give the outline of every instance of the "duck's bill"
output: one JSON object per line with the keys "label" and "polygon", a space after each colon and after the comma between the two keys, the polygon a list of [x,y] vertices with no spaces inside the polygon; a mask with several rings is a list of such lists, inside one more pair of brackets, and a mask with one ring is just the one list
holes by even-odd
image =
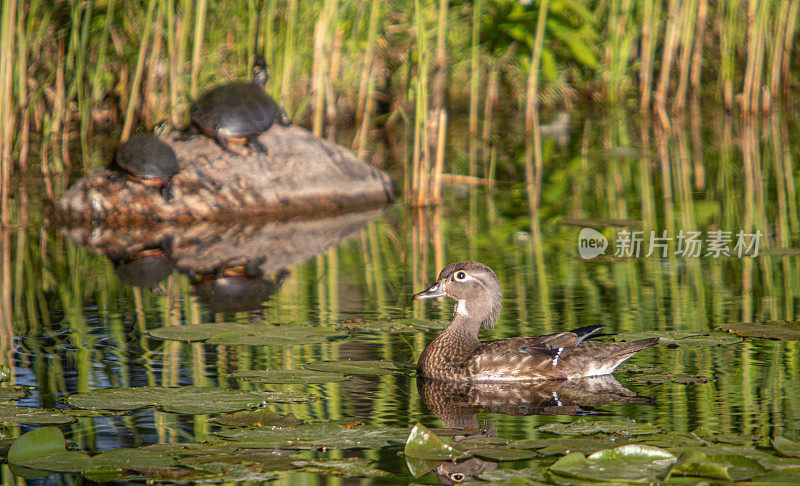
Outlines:
{"label": "duck's bill", "polygon": [[426,290],[413,295],[412,300],[419,300],[430,299],[440,297],[446,295],[443,282],[438,282]]}

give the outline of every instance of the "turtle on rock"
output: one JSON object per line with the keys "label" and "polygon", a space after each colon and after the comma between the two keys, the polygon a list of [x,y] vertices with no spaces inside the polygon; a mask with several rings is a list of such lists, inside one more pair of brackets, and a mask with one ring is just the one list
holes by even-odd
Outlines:
{"label": "turtle on rock", "polygon": [[207,91],[191,104],[190,111],[193,126],[188,129],[180,139],[190,139],[199,131],[216,141],[223,149],[231,153],[230,142],[243,143],[251,149],[266,154],[268,149],[258,141],[258,136],[269,129],[276,122],[284,126],[292,124],[287,114],[264,90],[268,77],[266,63],[263,57],[259,56],[255,60],[252,81],[237,81],[216,86]]}
{"label": "turtle on rock", "polygon": [[179,167],[176,155],[172,148],[161,140],[155,133],[140,133],[131,135],[128,139],[117,148],[111,168],[117,170],[129,178],[144,185],[161,189],[163,196],[167,199],[171,199],[170,183],[173,176],[179,172]]}

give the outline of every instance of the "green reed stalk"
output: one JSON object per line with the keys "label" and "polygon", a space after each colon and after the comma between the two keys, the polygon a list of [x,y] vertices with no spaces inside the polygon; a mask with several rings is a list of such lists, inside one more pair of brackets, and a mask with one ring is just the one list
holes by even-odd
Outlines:
{"label": "green reed stalk", "polygon": [[268,66],[273,66],[275,62],[275,56],[273,52],[275,44],[275,39],[274,26],[277,7],[277,0],[267,0],[266,7],[263,9],[264,13],[262,29],[262,41],[261,54],[263,55]]}
{"label": "green reed stalk", "polygon": [[325,88],[326,41],[328,37],[327,33],[329,22],[328,14],[330,9],[331,0],[325,0],[325,4],[316,23],[314,37],[314,50],[312,66],[312,132],[318,137],[322,136],[323,131]]}
{"label": "green reed stalk", "polygon": [[626,77],[628,62],[634,34],[628,19],[632,18],[632,6],[630,0],[614,0],[609,6],[608,25],[611,35],[606,50],[606,61],[609,71],[609,86],[607,90],[608,100],[613,103],[617,100],[618,95],[623,91],[623,85],[627,81]]}
{"label": "green reed stalk", "polygon": [[700,0],[697,13],[696,29],[692,57],[692,65],[690,75],[690,86],[697,97],[700,93],[700,87],[703,58],[703,44],[705,33],[705,27],[708,9],[708,0]]}
{"label": "green reed stalk", "polygon": [[200,69],[202,49],[205,32],[205,25],[207,10],[207,0],[198,0],[196,6],[194,40],[192,55],[191,75],[190,94],[192,98],[196,98],[198,94],[198,80]]}
{"label": "green reed stalk", "polygon": [[280,104],[291,114],[292,112],[291,105],[290,80],[293,74],[293,70],[295,59],[295,38],[297,19],[297,0],[288,0],[286,27],[286,36],[282,71],[282,76],[280,94]]}
{"label": "green reed stalk", "polygon": [[121,137],[121,141],[126,141],[132,131],[134,120],[134,111],[138,100],[138,96],[147,49],[147,45],[149,38],[154,14],[156,6],[156,0],[148,0],[147,10],[142,28],[142,35],[139,46],[136,68],[133,81],[130,87],[130,92]]}
{"label": "green reed stalk", "polygon": [[193,0],[181,0],[180,14],[177,19],[178,25],[178,37],[177,60],[177,64],[179,71],[179,75],[178,80],[181,80],[180,88],[184,88],[185,86],[181,77],[184,72],[186,60],[188,55],[189,35],[192,18],[191,14],[193,10]]}
{"label": "green reed stalk", "polygon": [[733,88],[735,81],[736,45],[738,22],[738,17],[740,0],[723,0],[721,12],[720,52],[721,56],[720,79],[721,87],[723,94],[723,103],[728,111],[732,111],[734,100]]}
{"label": "green reed stalk", "polygon": [[[92,94],[91,99],[93,104],[100,102],[105,93],[103,89],[105,85],[101,82],[104,70],[108,67],[106,63],[106,58],[108,46],[109,34],[109,30],[105,28],[101,30],[98,45],[97,63],[91,83],[92,87]],[[107,26],[114,25],[114,20],[116,0],[108,0],[106,7],[106,13],[104,23]]]}
{"label": "green reed stalk", "polygon": [[525,145],[525,174],[531,218],[535,218],[538,214],[539,194],[536,181],[541,181],[541,174],[542,166],[541,159],[540,134],[538,128],[539,79],[538,80],[546,19],[548,12],[549,0],[542,0],[539,7],[534,44],[531,59],[526,100]]}
{"label": "green reed stalk", "polygon": [[248,40],[245,47],[246,51],[247,66],[249,67],[254,65],[254,63],[256,52],[259,48],[258,29],[258,20],[259,16],[256,7],[256,2],[251,1],[247,3],[247,38]]}
{"label": "green reed stalk", "polygon": [[12,57],[15,39],[14,32],[16,25],[15,19],[17,8],[16,0],[8,0],[3,2],[2,15],[2,21],[0,29],[0,40],[2,40],[2,50],[0,50],[0,93],[2,93],[2,101],[0,101],[0,119],[3,123],[2,138],[2,145],[0,155],[0,227],[5,228],[9,222],[9,181],[12,168],[12,135],[14,127],[14,116],[12,103],[13,65]]}
{"label": "green reed stalk", "polygon": [[670,0],[669,5],[669,16],[666,27],[665,41],[664,42],[661,67],[654,99],[654,109],[659,116],[661,121],[664,126],[669,126],[669,122],[666,114],[666,100],[670,77],[671,70],[678,43],[678,32],[680,31],[683,20],[683,13],[680,7],[682,2],[678,0]]}
{"label": "green reed stalk", "polygon": [[437,118],[439,112],[445,109],[445,86],[447,71],[446,34],[448,7],[448,0],[439,0],[437,23],[436,50],[434,73],[431,81],[432,101],[432,110]]}
{"label": "green reed stalk", "polygon": [[698,10],[698,0],[687,0],[684,5],[683,23],[680,42],[681,47],[680,58],[678,62],[678,84],[674,98],[674,108],[678,110],[683,110],[686,104],[687,97],[691,57],[693,46],[693,37],[696,30],[696,14]]}
{"label": "green reed stalk", "polygon": [[362,118],[366,116],[365,109],[368,86],[374,73],[373,69],[374,61],[374,54],[377,38],[378,23],[380,15],[381,0],[372,0],[371,3],[367,37],[360,79],[358,95],[355,113],[357,126],[361,122]]}
{"label": "green reed stalk", "polygon": [[792,0],[790,5],[784,39],[782,60],[781,65],[781,79],[784,80],[783,85],[783,91],[785,97],[789,92],[789,82],[791,53],[793,46],[793,41],[798,19],[798,11],[800,8],[800,0]]}
{"label": "green reed stalk", "polygon": [[162,96],[157,92],[158,88],[157,76],[158,72],[157,65],[161,57],[161,53],[163,45],[163,27],[164,17],[163,0],[159,0],[159,6],[157,10],[153,43],[146,63],[148,67],[147,74],[142,92],[142,109],[144,122],[149,131],[155,123],[156,117],[162,117],[161,102]]}
{"label": "green reed stalk", "polygon": [[[24,2],[19,2],[16,16],[17,30],[16,34],[17,56],[16,69],[17,67],[17,102],[20,110],[21,122],[21,127],[18,137],[19,152],[18,163],[20,171],[24,173],[27,167],[27,159],[29,147],[30,123],[31,110],[28,106],[27,75],[28,63],[28,40],[30,36],[26,33],[25,26],[25,21]],[[35,12],[38,8],[38,1],[31,2],[30,9]]]}
{"label": "green reed stalk", "polygon": [[478,140],[478,104],[479,98],[480,64],[479,52],[480,40],[480,27],[482,3],[483,0],[474,0],[472,12],[472,32],[470,56],[470,89],[469,112],[469,132],[470,136],[469,145],[469,176],[477,176]]}
{"label": "green reed stalk", "polygon": [[417,42],[417,59],[418,67],[415,94],[415,104],[414,147],[412,169],[412,188],[415,193],[417,205],[423,205],[425,196],[427,180],[427,151],[428,145],[427,141],[428,111],[428,71],[429,65],[423,7],[422,0],[415,0],[415,22]]}
{"label": "green reed stalk", "polygon": [[655,43],[651,38],[655,30],[653,26],[654,21],[653,16],[654,0],[643,0],[643,12],[642,27],[640,43],[641,57],[639,74],[640,96],[640,110],[643,114],[649,110],[650,100],[652,93],[652,56]]}
{"label": "green reed stalk", "polygon": [[783,57],[783,40],[788,22],[789,0],[781,0],[778,15],[774,23],[773,35],[771,40],[772,54],[769,66],[769,84],[772,95],[777,95],[780,89],[781,61]]}
{"label": "green reed stalk", "polygon": [[175,34],[176,30],[175,5],[175,0],[161,0],[161,4],[160,8],[166,11],[167,15],[167,51],[169,70],[169,118],[172,126],[179,126],[180,121],[178,117],[177,109],[178,103],[178,83],[179,85],[178,74],[176,40]]}

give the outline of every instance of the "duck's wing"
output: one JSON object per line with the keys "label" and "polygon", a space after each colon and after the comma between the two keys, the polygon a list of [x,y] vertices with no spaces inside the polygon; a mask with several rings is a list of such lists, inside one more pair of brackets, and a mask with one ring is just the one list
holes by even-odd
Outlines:
{"label": "duck's wing", "polygon": [[[576,339],[568,333],[560,333],[552,336],[539,336],[531,338],[511,338],[483,342],[466,364],[467,370],[473,381],[526,381],[556,379],[564,379],[568,376],[557,367],[558,359],[557,353],[559,349],[565,349],[559,344],[574,345]],[[551,343],[556,343],[555,348]]]}
{"label": "duck's wing", "polygon": [[468,372],[473,381],[528,381],[558,379],[570,379],[611,374],[617,366],[641,349],[654,345],[658,342],[657,338],[628,342],[607,343],[603,342],[584,342],[586,338],[598,331],[602,326],[593,326],[563,333],[526,338],[512,338],[483,342],[466,364]]}

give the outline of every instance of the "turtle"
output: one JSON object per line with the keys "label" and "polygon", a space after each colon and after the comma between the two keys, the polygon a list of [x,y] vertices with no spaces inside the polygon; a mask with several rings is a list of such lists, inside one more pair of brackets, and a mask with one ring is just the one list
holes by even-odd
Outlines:
{"label": "turtle", "polygon": [[285,126],[291,124],[289,117],[273,98],[266,94],[264,90],[268,77],[266,63],[263,57],[258,56],[254,64],[252,81],[238,81],[216,86],[207,91],[190,105],[190,114],[193,125],[183,139],[191,138],[199,131],[216,141],[227,152],[237,154],[230,149],[229,142],[243,143],[253,150],[266,154],[268,149],[258,141],[258,136],[269,129],[276,122]]}
{"label": "turtle", "polygon": [[128,140],[120,145],[116,151],[112,168],[119,170],[129,178],[147,186],[160,188],[165,198],[169,199],[169,186],[172,177],[179,172],[178,160],[172,148],[161,140],[153,133],[141,133],[131,135]]}

